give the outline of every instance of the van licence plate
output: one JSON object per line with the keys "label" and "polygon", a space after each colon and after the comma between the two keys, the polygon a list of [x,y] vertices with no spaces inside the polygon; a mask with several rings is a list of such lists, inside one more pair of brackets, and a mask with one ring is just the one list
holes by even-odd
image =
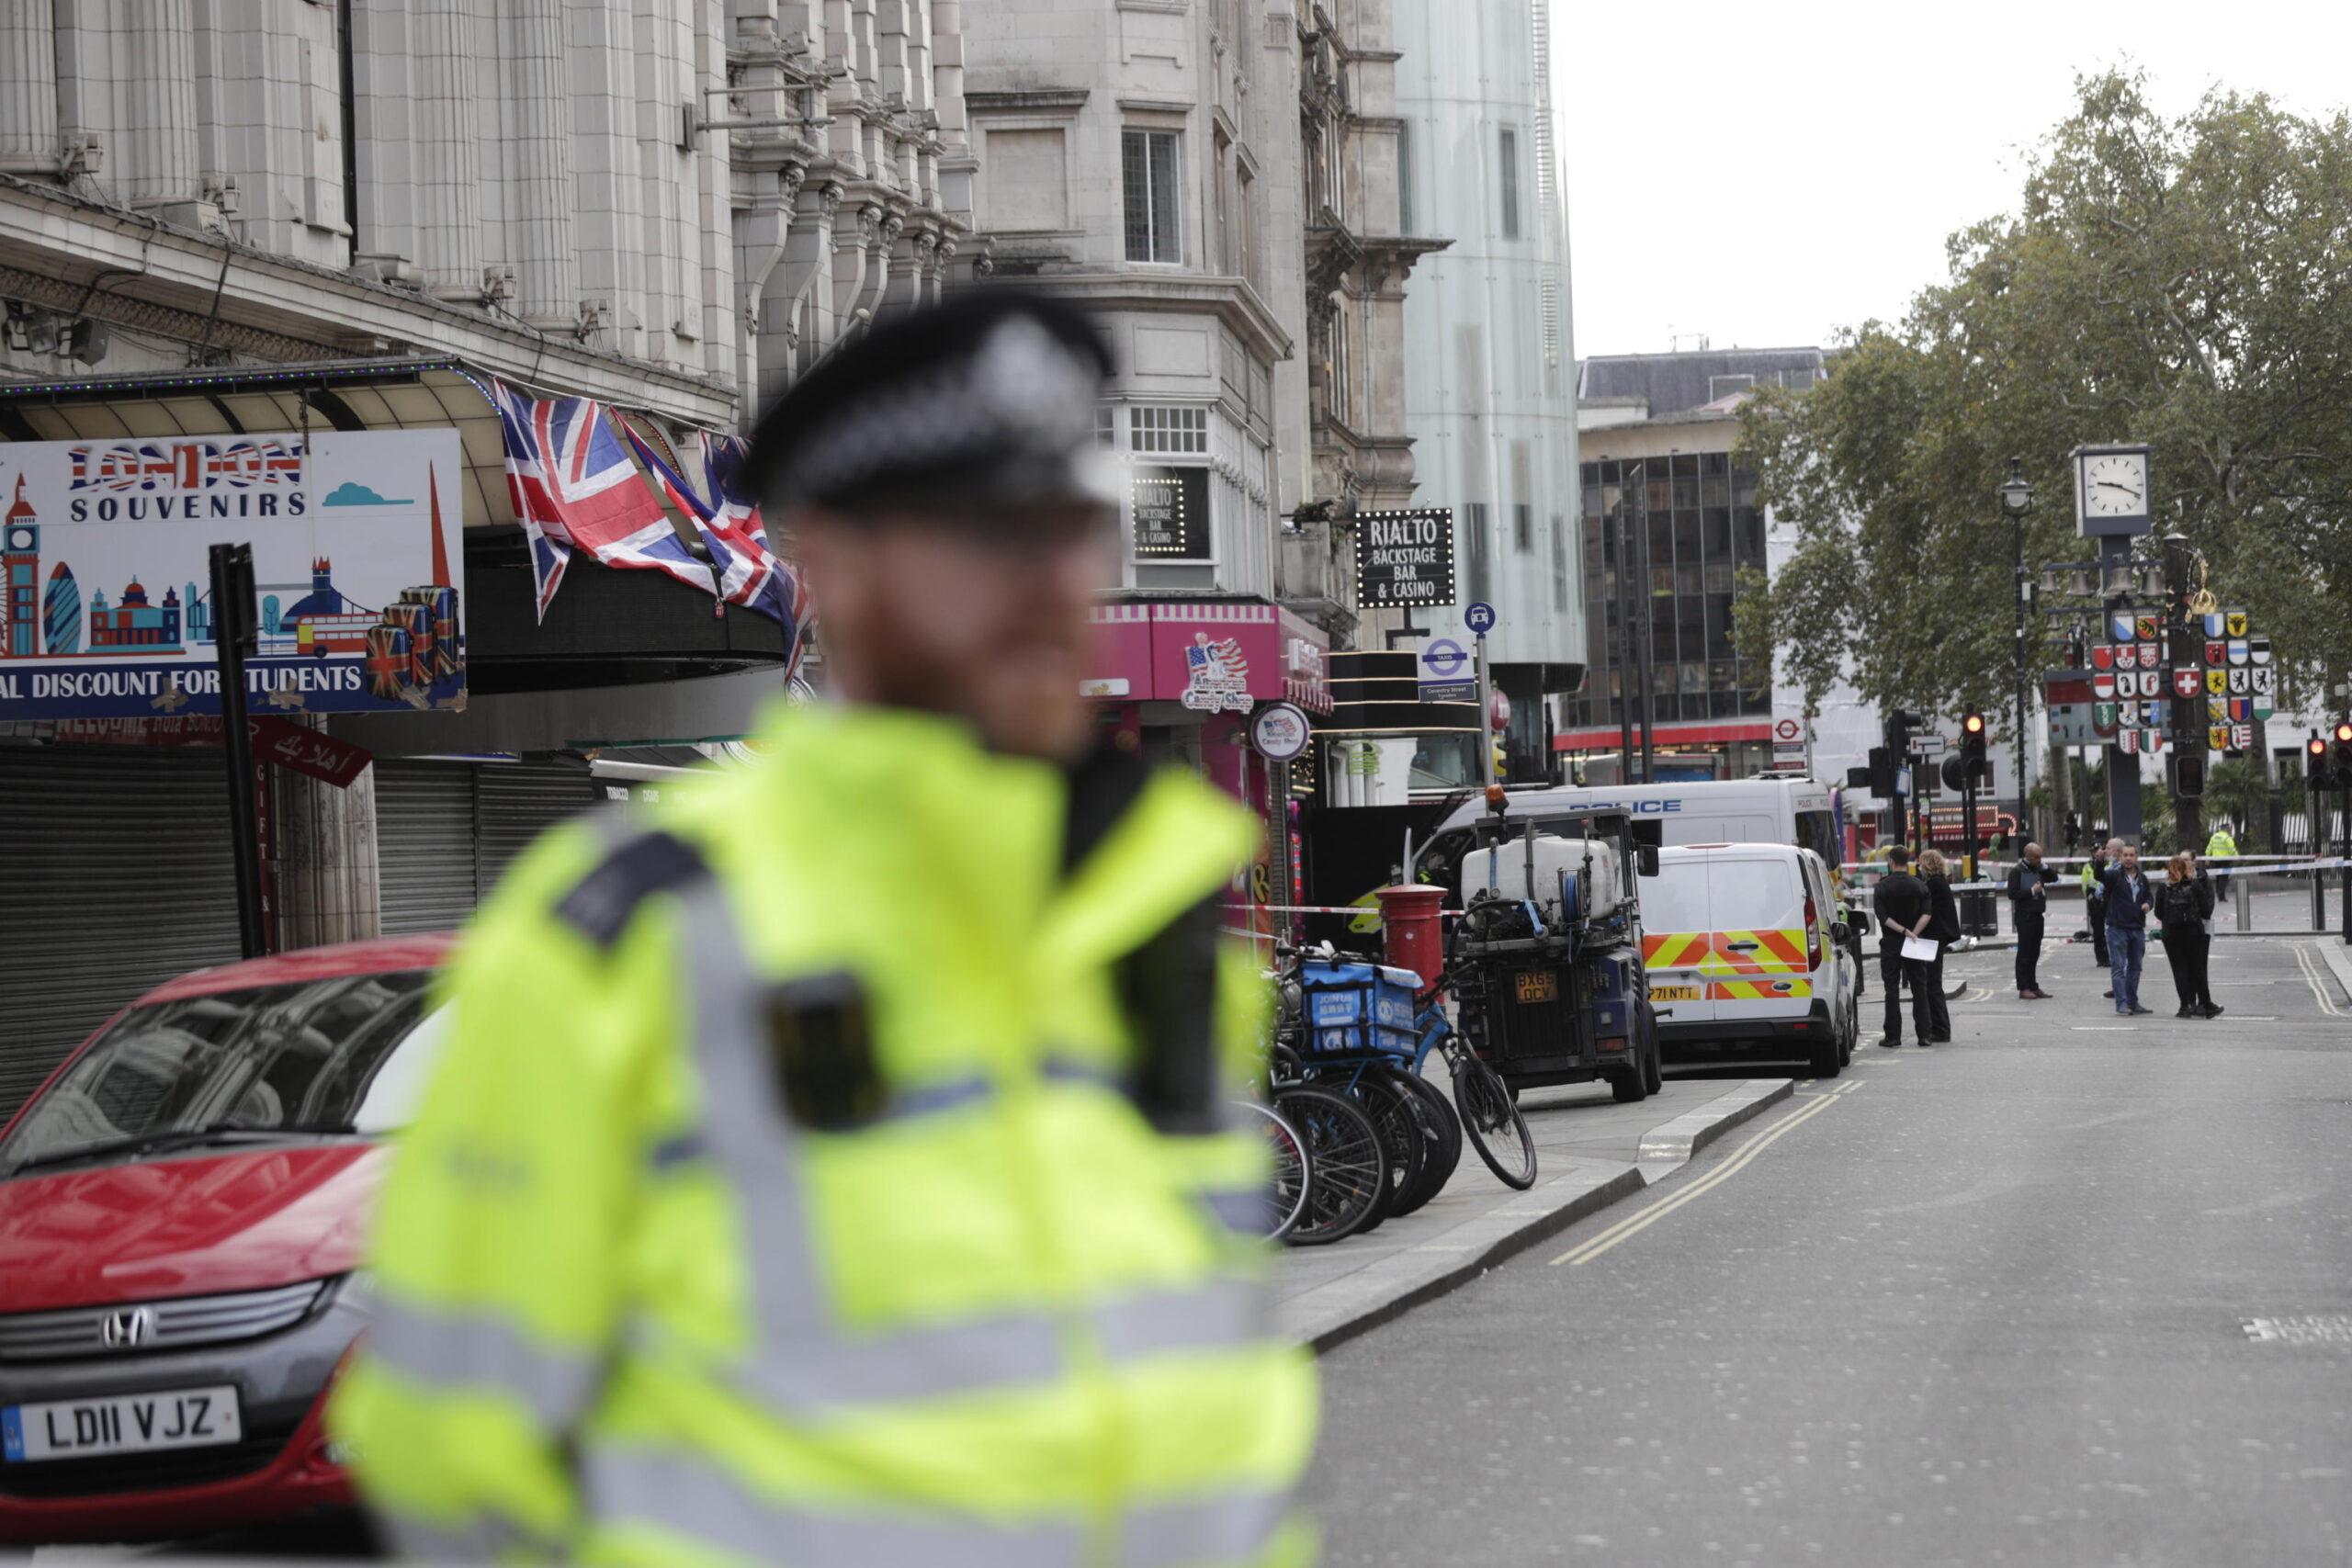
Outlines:
{"label": "van licence plate", "polygon": [[1522,1004],[1554,1000],[1558,997],[1558,980],[1555,973],[1546,970],[1520,972],[1515,977],[1517,1001]]}
{"label": "van licence plate", "polygon": [[242,1438],[239,1399],[233,1384],[186,1390],[33,1404],[0,1408],[0,1461],[19,1462],[83,1458],[121,1453],[234,1444]]}
{"label": "van licence plate", "polygon": [[1694,985],[1652,985],[1647,992],[1651,1001],[1695,1001],[1701,998],[1701,987]]}

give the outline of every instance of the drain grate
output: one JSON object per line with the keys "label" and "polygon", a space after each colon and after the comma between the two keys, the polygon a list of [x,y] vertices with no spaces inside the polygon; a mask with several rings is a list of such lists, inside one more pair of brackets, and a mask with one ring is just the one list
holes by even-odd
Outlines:
{"label": "drain grate", "polygon": [[2312,1314],[2270,1318],[2251,1318],[2241,1320],[2248,1341],[2255,1343],[2296,1346],[2317,1345],[2352,1347],[2352,1314]]}

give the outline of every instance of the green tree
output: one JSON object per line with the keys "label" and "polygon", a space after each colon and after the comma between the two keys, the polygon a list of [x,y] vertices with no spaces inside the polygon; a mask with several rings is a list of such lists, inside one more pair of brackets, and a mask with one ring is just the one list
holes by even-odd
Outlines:
{"label": "green tree", "polygon": [[[2006,716],[2014,677],[2012,536],[1993,494],[2016,454],[2041,497],[2025,544],[2028,566],[2091,554],[2074,536],[2068,452],[2084,442],[2137,440],[2152,445],[2159,529],[2182,531],[2201,554],[2207,586],[2273,637],[2289,701],[2352,664],[2352,121],[2294,117],[2266,97],[2211,93],[2188,116],[2166,119],[2147,105],[2141,76],[2112,73],[2078,81],[2075,111],[2043,140],[2014,214],[1979,221],[1948,242],[1948,277],[1919,291],[1900,323],[1868,322],[1835,343],[1830,376],[1808,393],[1767,389],[1743,407],[1742,458],[1758,471],[1760,500],[1796,530],[1800,556],[1835,570],[1844,615],[1801,614],[1775,582],[1747,627],[1806,668],[1851,651],[1856,686],[1873,701],[1948,712],[1973,705]],[[2029,667],[2038,671],[2046,649],[2030,626]]]}

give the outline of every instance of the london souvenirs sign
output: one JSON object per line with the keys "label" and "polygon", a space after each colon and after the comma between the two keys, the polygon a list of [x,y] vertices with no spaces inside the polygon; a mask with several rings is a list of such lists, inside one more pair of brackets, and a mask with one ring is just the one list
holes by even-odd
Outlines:
{"label": "london souvenirs sign", "polygon": [[0,445],[0,720],[218,714],[219,679],[207,552],[213,543],[250,543],[257,584],[259,649],[248,664],[249,702],[260,713],[462,709],[467,695],[460,535],[463,469],[455,430],[113,439]]}

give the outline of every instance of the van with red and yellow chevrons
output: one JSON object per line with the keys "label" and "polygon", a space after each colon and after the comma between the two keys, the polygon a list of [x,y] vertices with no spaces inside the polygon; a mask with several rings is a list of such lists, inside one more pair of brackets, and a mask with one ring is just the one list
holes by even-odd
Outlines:
{"label": "van with red and yellow chevrons", "polygon": [[1804,1061],[1817,1077],[1835,1077],[1849,1059],[1860,1032],[1860,974],[1838,915],[1826,864],[1815,852],[1787,844],[1756,842],[1678,845],[1660,851],[1659,874],[1642,883],[1643,955],[1664,1059],[1668,1063],[1757,1056]]}

